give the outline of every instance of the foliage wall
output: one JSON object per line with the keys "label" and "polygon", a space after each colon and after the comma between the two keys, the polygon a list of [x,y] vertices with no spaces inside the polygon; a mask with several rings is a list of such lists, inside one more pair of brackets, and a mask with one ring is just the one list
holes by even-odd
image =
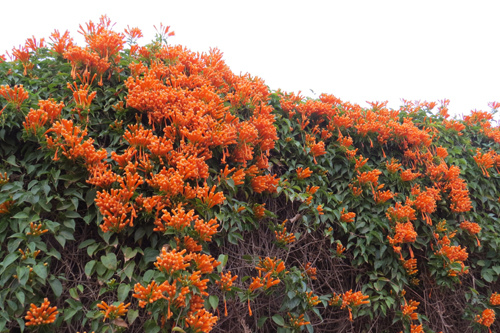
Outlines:
{"label": "foliage wall", "polygon": [[97,22],[89,22],[79,27],[87,45],[77,47],[68,33],[53,32],[48,41],[32,39],[0,59],[0,186],[0,331],[120,332],[303,332],[473,332],[500,331],[495,315],[500,313],[499,199],[500,131],[491,121],[500,103],[491,103],[491,112],[475,111],[459,120],[448,117],[448,102],[406,102],[398,110],[388,109],[385,103],[374,102],[367,109],[323,93],[317,100],[269,89],[260,78],[233,74],[216,49],[200,54],[166,42],[174,33],[160,24],[155,40],[143,47],[136,43],[143,33],[136,27],[117,32],[106,15]]}

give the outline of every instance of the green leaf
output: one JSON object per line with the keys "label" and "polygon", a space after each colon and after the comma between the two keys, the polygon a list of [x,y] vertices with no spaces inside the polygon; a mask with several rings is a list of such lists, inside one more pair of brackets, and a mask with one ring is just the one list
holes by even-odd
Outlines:
{"label": "green leaf", "polygon": [[137,310],[132,309],[128,311],[127,316],[128,323],[131,324],[134,322],[139,315],[139,311]]}
{"label": "green leaf", "polygon": [[159,251],[155,249],[151,248],[147,248],[144,250],[144,254],[143,259],[145,263],[154,262],[158,256],[159,255]]}
{"label": "green leaf", "polygon": [[93,239],[88,239],[84,241],[77,247],[80,249],[82,249],[92,244],[96,243],[97,242]]}
{"label": "green leaf", "polygon": [[85,269],[84,270],[87,277],[90,277],[92,274],[92,272],[96,263],[96,260],[91,260],[85,265]]}
{"label": "green leaf", "polygon": [[117,290],[117,297],[119,302],[124,302],[127,298],[131,289],[131,288],[129,284],[122,284],[124,283],[120,284]]}
{"label": "green leaf", "polygon": [[214,310],[217,309],[219,301],[219,297],[214,295],[210,295],[208,300],[210,305]]}
{"label": "green leaf", "polygon": [[44,264],[40,263],[33,267],[33,270],[37,276],[38,275],[43,281],[45,281],[48,275],[47,268]]}
{"label": "green leaf", "polygon": [[219,261],[221,264],[218,266],[217,267],[218,272],[221,273],[226,264],[228,260],[228,256],[223,254],[220,254],[217,261]]}
{"label": "green leaf", "polygon": [[16,292],[16,298],[18,299],[22,306],[24,306],[25,300],[25,295],[23,291],[20,290]]}
{"label": "green leaf", "polygon": [[135,262],[131,261],[133,262],[129,262],[127,266],[125,267],[124,272],[126,276],[130,279],[132,278],[133,273],[135,266]]}
{"label": "green leaf", "polygon": [[283,317],[281,315],[277,314],[273,316],[272,315],[272,319],[277,325],[281,326],[284,326],[285,322]]}
{"label": "green leaf", "polygon": [[155,320],[147,320],[143,327],[145,333],[156,333],[160,331],[160,327],[157,324]]}
{"label": "green leaf", "polygon": [[258,328],[262,328],[265,322],[267,321],[268,317],[264,316],[265,317],[261,317],[259,318],[257,323],[258,327]]}
{"label": "green leaf", "polygon": [[111,270],[116,270],[117,266],[117,258],[115,254],[111,252],[106,255],[101,256],[101,260],[102,264],[108,269]]}
{"label": "green leaf", "polygon": [[70,288],[69,291],[70,296],[76,300],[77,300],[78,302],[79,298],[78,292],[76,288]]}
{"label": "green leaf", "polygon": [[51,280],[49,280],[49,283],[56,297],[60,297],[62,293],[63,290],[61,282],[57,279],[55,278]]}
{"label": "green leaf", "polygon": [[15,252],[10,253],[3,259],[2,266],[3,266],[1,271],[0,269],[0,273],[1,273],[12,263],[19,257],[19,253],[17,251]]}

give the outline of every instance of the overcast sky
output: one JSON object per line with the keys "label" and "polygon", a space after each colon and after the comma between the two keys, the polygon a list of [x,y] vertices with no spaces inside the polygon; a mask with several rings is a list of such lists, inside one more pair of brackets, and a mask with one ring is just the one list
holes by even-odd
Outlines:
{"label": "overcast sky", "polygon": [[91,20],[95,22],[105,13],[116,23],[115,30],[122,31],[127,25],[140,28],[144,34],[143,43],[150,41],[154,35],[153,25],[170,25],[177,35],[169,40],[174,44],[180,44],[194,51],[206,52],[211,47],[219,48],[224,54],[225,61],[235,73],[246,73],[263,78],[271,89],[292,92],[302,91],[303,96],[317,97],[322,92],[333,94],[343,100],[367,106],[366,101],[389,101],[389,106],[395,108],[401,106],[401,99],[434,101],[450,99],[450,113],[463,115],[474,109],[489,111],[488,102],[500,101],[500,1],[405,1],[346,1],[216,1],[141,1],[137,2],[102,0],[71,1],[29,0],[18,2],[3,0],[1,6],[3,14],[0,20],[0,55],[23,43],[29,37],[48,37],[54,29],[68,30],[81,46],[84,41],[77,32],[79,25]]}

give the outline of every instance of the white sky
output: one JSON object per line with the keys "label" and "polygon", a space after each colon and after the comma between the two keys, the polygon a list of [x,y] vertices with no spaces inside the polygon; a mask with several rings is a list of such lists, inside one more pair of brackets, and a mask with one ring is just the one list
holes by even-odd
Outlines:
{"label": "white sky", "polygon": [[194,51],[208,51],[210,47],[217,47],[223,52],[225,61],[235,73],[246,73],[263,78],[270,88],[293,92],[301,91],[304,96],[316,97],[323,92],[332,94],[343,100],[367,106],[366,101],[389,101],[389,107],[398,108],[402,99],[435,101],[450,98],[450,113],[463,115],[474,109],[489,111],[488,102],[500,101],[500,48],[499,1],[449,1],[445,0],[395,1],[279,1],[275,0],[231,1],[123,1],[100,0],[73,1],[27,0],[20,2],[2,0],[1,9],[4,14],[0,20],[0,55],[23,43],[30,36],[47,38],[54,29],[68,30],[80,46],[84,42],[77,32],[79,25],[91,20],[96,22],[102,14],[107,14],[115,24],[115,30],[122,31],[127,25],[140,28],[144,34],[143,43],[150,41],[154,35],[153,25],[170,25],[177,35],[169,40],[173,44],[181,44]]}

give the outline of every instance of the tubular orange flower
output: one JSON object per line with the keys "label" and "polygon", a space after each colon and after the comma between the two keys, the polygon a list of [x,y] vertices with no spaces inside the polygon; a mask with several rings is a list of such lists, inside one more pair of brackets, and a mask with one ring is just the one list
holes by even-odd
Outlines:
{"label": "tubular orange flower", "polygon": [[186,319],[186,324],[192,329],[194,333],[206,333],[211,331],[213,327],[216,323],[218,319],[218,317],[211,314],[204,309],[200,309],[193,314],[190,314]]}
{"label": "tubular orange flower", "polygon": [[355,170],[361,169],[360,168],[362,167],[367,163],[368,159],[368,158],[363,159],[363,158],[364,157],[360,156],[356,159]]}
{"label": "tubular orange flower", "polygon": [[484,176],[489,177],[490,177],[488,170],[488,169],[492,168],[495,163],[495,158],[497,154],[492,150],[485,154],[482,153],[480,148],[476,148],[476,155],[473,157],[477,164],[481,169]]}
{"label": "tubular orange flower", "polygon": [[[76,82],[72,83],[74,84],[67,83],[67,87],[73,92],[73,97],[77,108],[84,110],[88,109],[92,101],[96,97],[97,92],[95,91],[89,94],[89,79],[90,73],[86,73],[88,74],[83,76],[85,78],[80,80],[85,83],[78,86]],[[95,74],[90,82],[90,85],[95,78],[96,76]]]}
{"label": "tubular orange flower", "polygon": [[417,309],[417,307],[421,303],[413,300],[411,300],[407,303],[406,299],[405,302],[404,306],[401,306],[401,310],[404,317],[407,317],[412,320],[418,320],[418,313],[413,312]]}
{"label": "tubular orange flower", "polygon": [[[263,280],[260,276],[258,277],[254,277],[253,276],[252,281],[248,288],[250,292],[254,292],[257,289],[263,286],[264,286]],[[260,272],[259,275],[261,275]]]}
{"label": "tubular orange flower", "polygon": [[305,321],[304,318],[304,314],[301,314],[301,315],[297,317],[289,313],[288,314],[291,328],[299,329],[302,326],[309,325],[310,323],[309,321]]}
{"label": "tubular orange flower", "polygon": [[311,290],[310,292],[306,292],[306,296],[308,305],[311,307],[313,307],[321,302],[318,296],[313,296],[313,292]]}
{"label": "tubular orange flower", "polygon": [[259,193],[266,191],[270,193],[275,193],[277,190],[277,186],[280,178],[276,178],[276,174],[272,176],[270,175],[257,176],[253,178],[251,184],[254,191],[254,192]]}
{"label": "tubular orange flower", "polygon": [[125,315],[128,311],[128,309],[127,309],[130,305],[130,303],[127,304],[121,303],[117,306],[113,305],[109,305],[105,302],[103,301],[99,304],[96,306],[102,310],[100,311],[104,316],[103,322],[107,319],[113,320],[117,318]]}
{"label": "tubular orange flower", "polygon": [[1,204],[0,205],[0,214],[5,214],[9,213],[11,207],[13,206],[14,202],[13,200],[7,200]]}
{"label": "tubular orange flower", "polygon": [[408,275],[413,275],[417,273],[418,272],[417,265],[417,259],[415,258],[411,258],[407,260],[403,260],[403,266],[405,269]]}
{"label": "tubular orange flower", "polygon": [[62,36],[59,31],[55,30],[51,35],[50,38],[52,42],[51,44],[52,48],[53,51],[57,53],[61,56],[71,47],[73,46],[73,40],[69,35],[69,31],[66,30]]}
{"label": "tubular orange flower", "polygon": [[410,333],[424,333],[423,326],[422,324],[418,325],[414,324],[411,324],[410,331]]}
{"label": "tubular orange flower", "polygon": [[341,221],[344,222],[349,223],[353,222],[356,215],[354,212],[349,212],[345,213],[345,208],[343,208],[341,212]]}
{"label": "tubular orange flower", "polygon": [[316,208],[318,212],[318,215],[324,215],[323,210],[323,205],[318,205]]}
{"label": "tubular orange flower", "polygon": [[[359,306],[363,304],[368,304],[371,302],[368,300],[369,296],[367,295],[363,295],[361,291],[353,293],[351,289],[342,295],[342,300],[341,309],[348,308],[349,314],[349,320],[352,321],[352,308]],[[335,295],[331,300],[331,305],[338,304],[340,297]]]}
{"label": "tubular orange flower", "polygon": [[27,114],[24,122],[23,123],[26,132],[35,135],[42,130],[48,119],[48,114],[44,111],[39,109],[37,110],[31,109],[29,113]]}
{"label": "tubular orange flower", "polygon": [[29,98],[29,96],[28,92],[24,90],[23,85],[16,85],[12,88],[11,88],[7,85],[1,85],[0,88],[0,96],[4,97],[7,101],[7,102],[13,104],[19,110],[21,106],[24,101]]}
{"label": "tubular orange flower", "polygon": [[153,280],[147,287],[143,287],[140,283],[136,283],[134,287],[134,292],[133,297],[139,299],[139,306],[143,309],[146,305],[166,297],[162,294],[171,286],[167,282],[159,285]]}
{"label": "tubular orange flower", "polygon": [[30,53],[27,46],[22,46],[24,47],[14,48],[12,50],[12,55],[14,56],[15,60],[17,60],[21,62],[24,68],[24,70],[23,75],[27,75],[27,71],[32,69],[34,65],[33,63],[30,63]]}
{"label": "tubular orange flower", "polygon": [[37,326],[54,322],[58,313],[57,307],[49,307],[50,303],[46,297],[40,307],[35,306],[33,303],[30,305],[30,309],[25,317],[26,322],[26,326]]}
{"label": "tubular orange flower", "polygon": [[312,280],[316,280],[317,278],[316,276],[317,272],[317,268],[311,266],[313,265],[309,262],[305,265],[304,270],[305,274]]}
{"label": "tubular orange flower", "polygon": [[219,224],[217,224],[217,220],[214,218],[207,222],[203,220],[196,220],[195,223],[194,228],[199,235],[200,239],[207,242],[211,241],[211,236],[217,233],[217,229],[219,226]]}
{"label": "tubular orange flower", "polygon": [[495,320],[495,311],[491,309],[485,309],[482,313],[481,315],[477,315],[475,321],[484,326],[488,327],[488,328],[492,325]]}
{"label": "tubular orange flower", "polygon": [[481,227],[476,223],[467,221],[463,221],[460,225],[460,228],[467,231],[468,232],[472,235],[476,235],[477,234],[481,231]]}
{"label": "tubular orange flower", "polygon": [[295,235],[291,233],[288,233],[286,227],[284,227],[285,223],[289,220],[285,220],[282,224],[277,227],[281,230],[275,230],[275,235],[278,242],[280,244],[284,246],[295,241]]}
{"label": "tubular orange flower", "polygon": [[42,223],[40,223],[30,222],[30,231],[26,233],[26,235],[37,236],[39,236],[49,231],[47,230],[49,229],[43,229],[43,227]]}
{"label": "tubular orange flower", "polygon": [[180,270],[183,270],[191,265],[189,263],[190,258],[184,256],[186,249],[179,252],[175,249],[169,252],[167,250],[164,246],[162,251],[154,264],[159,270],[166,273],[171,275]]}
{"label": "tubular orange flower", "polygon": [[491,293],[493,294],[491,295],[489,301],[492,306],[496,306],[500,305],[500,294],[496,292],[495,293]]}
{"label": "tubular orange flower", "polygon": [[395,173],[401,168],[401,164],[400,163],[399,164],[397,159],[391,158],[390,163],[388,160],[386,163],[386,169],[391,173]]}
{"label": "tubular orange flower", "polygon": [[374,199],[377,204],[383,203],[391,199],[395,196],[395,193],[394,193],[389,190],[385,190],[387,191],[378,191],[375,193],[375,197]]}
{"label": "tubular orange flower", "polygon": [[225,195],[224,197],[223,192],[219,192],[215,193],[216,186],[214,185],[211,189],[207,186],[205,186],[201,188],[197,191],[197,197],[201,199],[202,202],[208,206],[208,208],[211,208],[216,205],[220,204],[226,200]]}
{"label": "tubular orange flower", "polygon": [[261,205],[255,205],[253,209],[254,214],[257,219],[261,219],[265,214],[265,208],[264,208],[266,204],[265,203]]}
{"label": "tubular orange flower", "polygon": [[402,181],[411,181],[421,176],[421,172],[420,174],[419,172],[413,173],[411,169],[406,169],[401,173],[401,177]]}
{"label": "tubular orange flower", "polygon": [[300,167],[296,169],[297,175],[297,177],[299,180],[304,179],[310,177],[313,173],[308,167],[304,169],[301,167]]}
{"label": "tubular orange flower", "polygon": [[345,253],[346,248],[339,242],[338,244],[337,242],[336,248],[336,252],[339,257],[344,251]]}
{"label": "tubular orange flower", "polygon": [[232,285],[235,280],[236,280],[238,276],[237,275],[233,276],[232,277],[231,271],[229,271],[226,273],[221,272],[221,279],[220,281],[216,281],[216,283],[220,288],[223,291],[229,291],[232,289]]}

